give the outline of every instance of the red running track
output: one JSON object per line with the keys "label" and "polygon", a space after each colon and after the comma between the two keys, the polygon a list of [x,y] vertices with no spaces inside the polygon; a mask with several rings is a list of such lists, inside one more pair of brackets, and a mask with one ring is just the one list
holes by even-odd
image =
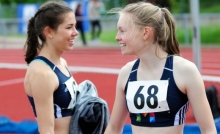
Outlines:
{"label": "red running track", "polygon": [[[120,68],[127,62],[135,59],[137,57],[133,56],[122,56],[119,48],[76,48],[71,51],[63,53],[63,57],[68,61],[69,66],[80,66],[95,67],[116,68]],[[203,75],[207,75],[220,76],[220,48],[203,48],[201,52],[202,68],[202,73]],[[1,49],[0,52],[0,63],[21,63],[25,64],[24,59],[24,54],[23,50],[19,49]],[[193,61],[192,49],[188,48],[182,48],[181,51],[181,55],[185,58],[191,61]]]}
{"label": "red running track", "polygon": [[[23,89],[23,83],[21,82],[5,85],[1,83],[3,81],[18,79],[23,78],[25,74],[25,70],[9,69],[0,69],[0,109],[0,115],[4,115],[9,117],[15,121],[20,121],[24,119],[34,119],[34,117],[29,103]],[[127,62],[135,59],[135,56],[122,56],[119,48],[77,48],[73,50],[65,53],[64,53],[63,57],[68,61],[69,66],[75,66],[96,67],[113,68],[120,69]],[[111,112],[114,100],[115,92],[115,86],[117,78],[116,74],[89,73],[72,73],[77,82],[79,83],[86,79],[91,80],[96,86],[98,90],[99,96],[107,101]],[[202,74],[205,75],[220,76],[220,48],[214,48],[216,49],[208,48],[202,50]],[[18,63],[25,64],[23,56],[24,54],[23,50],[15,49],[6,49],[4,50],[0,50],[0,63]],[[182,48],[181,51],[182,56],[187,59],[192,61],[192,50],[188,48]],[[195,122],[190,109],[189,109],[186,123],[191,123]],[[211,82],[205,82],[206,87],[207,86],[214,83]],[[220,90],[220,83],[215,83],[219,88]]]}

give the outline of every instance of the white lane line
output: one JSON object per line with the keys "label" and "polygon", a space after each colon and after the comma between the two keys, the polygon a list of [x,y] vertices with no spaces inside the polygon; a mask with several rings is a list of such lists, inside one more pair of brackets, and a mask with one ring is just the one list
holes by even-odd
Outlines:
{"label": "white lane line", "polygon": [[14,63],[16,64],[12,63],[0,63],[0,68],[11,69],[27,69],[28,66],[25,64],[18,64]]}
{"label": "white lane line", "polygon": [[[5,86],[15,84],[22,83],[24,80],[24,78],[20,78],[16,79],[8,80],[4,81],[0,81],[0,86]],[[220,82],[220,77],[212,76],[203,75],[202,77],[204,81],[219,82]],[[114,70],[113,73],[110,73],[111,71],[108,72],[111,74],[114,74]],[[91,73],[91,70],[90,71]]]}
{"label": "white lane line", "polygon": [[[78,72],[95,73],[113,74],[118,74],[120,70],[121,69],[113,68],[106,68],[96,67],[92,67],[76,66],[68,66],[69,70],[73,73]],[[25,64],[8,63],[0,63],[0,68],[13,69],[27,69],[28,66]],[[202,76],[203,80],[205,81],[209,81],[220,82],[220,76],[203,75]]]}
{"label": "white lane line", "polygon": [[24,81],[24,78],[17,78],[19,79],[14,79],[2,81],[0,81],[0,86],[5,86],[14,84],[21,83]]}
{"label": "white lane line", "polygon": [[[68,66],[68,69],[72,72],[84,72],[99,73],[115,74],[118,74],[120,70],[120,69],[109,68],[93,67],[76,66]],[[27,69],[28,66],[24,64],[8,63],[0,63],[0,68],[11,69]]]}
{"label": "white lane line", "polygon": [[76,66],[69,66],[68,69],[72,72],[81,72],[94,73],[98,73],[113,74],[118,74],[120,70],[121,69],[108,68],[94,67],[90,67]]}
{"label": "white lane line", "polygon": [[220,77],[218,76],[214,76],[202,75],[203,80],[206,81],[216,82],[220,82]]}

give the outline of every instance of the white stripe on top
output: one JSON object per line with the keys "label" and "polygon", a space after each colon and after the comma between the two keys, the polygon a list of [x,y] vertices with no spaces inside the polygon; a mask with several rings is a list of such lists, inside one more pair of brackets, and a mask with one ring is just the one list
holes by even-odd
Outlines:
{"label": "white stripe on top", "polygon": [[174,70],[164,67],[164,69],[171,71],[172,71]]}
{"label": "white stripe on top", "polygon": [[189,103],[188,101],[186,104],[182,106],[178,112],[176,113],[174,121],[174,126],[179,125],[184,123],[186,118],[186,112],[188,111]]}

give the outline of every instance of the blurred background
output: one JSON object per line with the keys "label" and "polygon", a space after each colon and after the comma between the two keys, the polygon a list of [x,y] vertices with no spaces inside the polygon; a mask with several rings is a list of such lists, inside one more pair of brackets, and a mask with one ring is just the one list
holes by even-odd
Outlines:
{"label": "blurred background", "polygon": [[[16,39],[16,41],[20,40],[22,44],[24,42],[21,38],[25,38],[26,28],[27,24],[27,20],[35,13],[38,8],[45,0],[1,0],[0,3],[0,48],[7,48],[9,43],[13,42],[12,38]],[[220,32],[220,0],[214,0],[210,1],[204,0],[199,0],[200,23],[201,43],[203,45],[216,45],[220,44],[220,38],[215,38]],[[150,2],[155,3],[160,6],[169,8],[175,17],[177,28],[177,34],[180,44],[186,46],[190,46],[192,43],[192,27],[190,11],[190,4],[189,0],[147,0]],[[100,40],[109,44],[116,44],[115,37],[116,30],[117,16],[115,15],[105,13],[111,8],[123,6],[129,3],[134,2],[139,0],[102,0],[106,8],[101,12],[102,16],[101,21],[103,31],[100,37]],[[88,18],[88,12],[87,10],[88,0],[64,0],[75,10],[76,6],[78,2],[82,3],[83,12],[84,18],[82,18],[87,40],[90,41],[90,24]],[[14,44],[14,47],[21,47],[17,44]]]}
{"label": "blurred background", "polygon": [[[39,7],[45,0],[0,0],[0,133],[37,133],[37,125],[27,97],[24,92],[23,85],[23,80],[27,66],[24,60],[24,51],[23,47],[26,39],[27,21],[33,16]],[[112,110],[115,93],[115,86],[118,73],[121,67],[129,61],[136,59],[136,56],[122,56],[120,50],[119,46],[115,39],[117,31],[117,22],[118,16],[113,14],[106,13],[114,7],[122,7],[127,4],[138,1],[139,0],[101,0],[106,7],[100,10],[102,31],[98,42],[93,42],[91,38],[91,28],[88,15],[88,4],[89,0],[64,0],[74,11],[78,3],[82,3],[82,11],[83,17],[75,19],[82,20],[88,45],[84,46],[79,34],[76,40],[75,47],[72,51],[63,53],[63,56],[67,61],[71,72],[78,83],[86,79],[90,80],[96,85],[100,97],[105,99],[109,106],[109,110]],[[219,95],[220,89],[220,6],[220,0],[199,0],[199,26],[200,41],[201,49],[198,46],[196,52],[202,52],[199,56],[201,64],[201,73],[207,93],[210,104],[218,131],[220,134],[220,112],[219,105],[220,99]],[[193,20],[192,12],[190,6],[190,0],[148,0],[146,1],[154,3],[162,7],[167,7],[175,17],[176,25],[177,26],[176,33],[181,46],[181,55],[188,60],[195,62],[193,47]],[[197,124],[190,108],[189,109],[186,121],[186,125],[184,129],[184,134],[200,134],[199,128]],[[124,128],[123,134],[131,134],[130,123],[128,119]]]}

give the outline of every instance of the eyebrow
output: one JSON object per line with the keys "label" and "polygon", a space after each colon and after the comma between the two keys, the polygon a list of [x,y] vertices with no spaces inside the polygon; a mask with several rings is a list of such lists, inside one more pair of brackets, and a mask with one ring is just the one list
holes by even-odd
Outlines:
{"label": "eyebrow", "polygon": [[123,30],[124,28],[120,26],[119,25],[118,29]]}
{"label": "eyebrow", "polygon": [[77,24],[75,23],[70,23],[72,24],[67,24],[67,26],[72,26]]}

